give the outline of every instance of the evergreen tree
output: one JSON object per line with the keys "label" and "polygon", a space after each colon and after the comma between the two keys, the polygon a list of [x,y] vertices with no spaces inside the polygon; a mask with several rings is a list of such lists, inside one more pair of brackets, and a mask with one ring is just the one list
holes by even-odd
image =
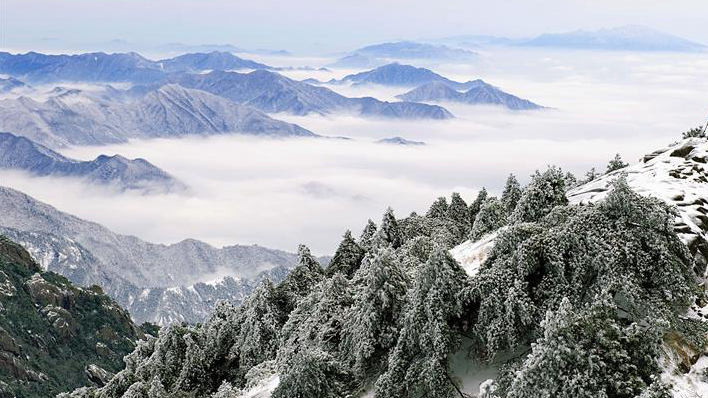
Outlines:
{"label": "evergreen tree", "polygon": [[516,177],[512,174],[510,174],[507,180],[501,197],[501,201],[503,205],[506,210],[507,214],[511,214],[515,209],[517,204],[520,199],[522,192],[520,185]]}
{"label": "evergreen tree", "polygon": [[539,220],[551,211],[554,207],[567,204],[567,199],[565,193],[565,179],[560,169],[555,167],[549,167],[549,169],[543,173],[537,172],[532,176],[532,180],[524,190],[514,212],[511,216],[512,222],[533,222]]}
{"label": "evergreen tree", "polygon": [[617,154],[616,154],[614,158],[610,160],[607,166],[607,170],[606,173],[609,173],[616,170],[622,169],[628,166],[629,164],[622,161],[621,155]]}
{"label": "evergreen tree", "polygon": [[431,206],[427,212],[426,217],[431,218],[446,218],[448,214],[448,205],[447,201],[445,197],[439,197]]}
{"label": "evergreen tree", "polygon": [[574,174],[570,172],[567,172],[564,177],[564,181],[566,190],[567,191],[577,186],[578,185],[578,181]]}
{"label": "evergreen tree", "polygon": [[[606,295],[605,298],[580,310],[576,310],[567,298],[563,300],[557,312],[553,313],[549,311],[541,326],[544,330],[543,335],[536,343],[511,384],[507,398],[587,398],[604,397],[631,398],[639,396],[653,383],[662,384],[655,377],[659,372],[657,359],[660,354],[660,338],[657,329],[651,326],[640,326],[635,323],[624,327],[615,318],[618,309]],[[653,396],[669,398],[670,394],[664,388],[664,393]]]}
{"label": "evergreen tree", "polygon": [[522,223],[513,225],[499,235],[483,266],[471,283],[469,302],[479,303],[472,307],[470,324],[474,325],[474,336],[480,339],[489,358],[499,352],[525,344],[535,337],[536,328],[547,311],[557,308],[563,298],[567,297],[573,305],[589,302],[597,295],[606,290],[614,292],[623,309],[625,318],[635,321],[641,320],[645,311],[671,318],[675,310],[687,307],[691,289],[696,285],[692,275],[691,261],[684,246],[672,230],[675,213],[659,200],[642,197],[631,191],[624,180],[619,179],[604,201],[594,206],[559,206],[550,214],[534,223]]}
{"label": "evergreen tree", "polygon": [[283,372],[280,377],[280,382],[272,394],[272,398],[343,398],[351,381],[351,377],[338,361],[330,354],[315,347],[298,352],[290,367]]}
{"label": "evergreen tree", "polygon": [[367,255],[361,269],[356,275],[354,282],[357,286],[353,305],[348,311],[344,321],[342,348],[343,355],[359,377],[365,376],[367,368],[377,368],[385,358],[383,354],[395,344],[398,329],[397,325],[407,286],[407,276],[397,263],[392,250],[388,248],[383,248]]}
{"label": "evergreen tree", "polygon": [[703,126],[698,126],[700,127],[693,128],[683,133],[682,136],[683,139],[694,138],[706,138],[705,132]]}
{"label": "evergreen tree", "polygon": [[471,231],[470,239],[474,241],[478,240],[484,235],[495,231],[506,224],[507,215],[505,207],[500,200],[495,197],[489,197],[484,203],[478,213]]}
{"label": "evergreen tree", "polygon": [[592,167],[585,175],[584,183],[588,183],[597,179],[599,175],[596,170],[595,167]]}
{"label": "evergreen tree", "polygon": [[347,230],[328,267],[326,270],[326,275],[331,276],[338,272],[341,273],[350,279],[359,267],[364,256],[365,252],[353,238],[350,231]]}
{"label": "evergreen tree", "polygon": [[471,228],[468,205],[466,203],[462,198],[458,192],[454,192],[451,197],[450,205],[448,208],[448,218],[456,224],[459,230],[459,239],[462,240],[468,235]]}
{"label": "evergreen tree", "polygon": [[402,235],[392,209],[389,207],[384,215],[381,225],[381,227],[378,233],[383,240],[394,248],[400,247],[402,243]]}
{"label": "evergreen tree", "polygon": [[479,192],[475,200],[470,204],[469,209],[469,213],[470,227],[474,224],[475,219],[484,202],[487,198],[488,194],[484,186]]}
{"label": "evergreen tree", "polygon": [[460,293],[463,289],[466,274],[446,250],[437,249],[417,273],[411,288],[408,292],[401,322],[401,329],[397,343],[388,360],[388,369],[376,382],[376,395],[383,397],[428,396],[433,397],[449,397],[458,396],[458,391],[450,375],[448,357],[459,345],[459,338],[453,326],[462,311],[463,304]]}
{"label": "evergreen tree", "polygon": [[324,277],[324,272],[317,261],[311,254],[308,248],[304,245],[300,245],[298,251],[299,259],[298,264],[276,288],[275,297],[280,313],[285,314],[289,314],[296,306],[298,301],[309,293],[311,289],[319,283]]}
{"label": "evergreen tree", "polygon": [[[335,274],[334,276],[321,282],[310,294],[301,301],[281,330],[281,343],[277,358],[278,368],[283,385],[273,397],[293,397],[297,396],[308,397],[312,387],[317,391],[327,385],[333,389],[326,396],[340,396],[341,390],[335,387],[347,373],[337,358],[345,316],[352,303],[351,290],[348,280],[342,274]],[[321,363],[310,363],[316,359]],[[347,377],[347,383],[351,383],[351,378]]]}
{"label": "evergreen tree", "polygon": [[370,245],[377,231],[377,227],[375,223],[370,219],[369,219],[364,229],[363,230],[359,240],[359,244],[361,248],[367,249]]}
{"label": "evergreen tree", "polygon": [[265,279],[248,297],[239,308],[239,318],[241,325],[238,335],[231,350],[233,352],[238,352],[239,377],[243,376],[250,368],[267,360],[274,359],[277,351],[279,331],[285,316],[278,311],[275,288],[269,280]]}

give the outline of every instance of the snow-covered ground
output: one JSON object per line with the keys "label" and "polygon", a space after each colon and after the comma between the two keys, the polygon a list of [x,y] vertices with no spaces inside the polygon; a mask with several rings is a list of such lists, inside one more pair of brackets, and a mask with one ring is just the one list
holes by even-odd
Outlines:
{"label": "snow-covered ground", "polygon": [[483,237],[476,241],[469,240],[461,244],[450,250],[450,254],[456,259],[469,276],[473,277],[478,273],[482,263],[485,261],[494,244],[494,241],[498,235],[504,228],[501,228],[500,230],[483,236]]}

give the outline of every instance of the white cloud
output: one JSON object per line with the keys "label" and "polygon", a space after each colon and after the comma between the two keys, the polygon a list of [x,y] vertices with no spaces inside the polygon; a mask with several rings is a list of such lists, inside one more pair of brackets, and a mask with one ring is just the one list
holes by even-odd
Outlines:
{"label": "white cloud", "polygon": [[[480,77],[513,93],[556,108],[548,111],[515,113],[496,108],[448,105],[459,118],[447,121],[410,121],[368,120],[345,115],[300,117],[277,115],[321,134],[350,137],[354,140],[318,139],[269,140],[235,136],[173,140],[135,141],[125,145],[102,147],[79,147],[64,151],[66,155],[89,160],[101,153],[145,158],[192,186],[193,194],[147,196],[131,193],[119,195],[72,181],[28,178],[17,173],[4,173],[0,184],[12,186],[70,213],[101,223],[118,232],[133,234],[147,240],[168,243],[192,236],[217,245],[252,243],[294,251],[298,243],[307,243],[319,254],[332,253],[345,229],[358,233],[368,217],[377,221],[390,204],[400,217],[412,211],[425,212],[435,198],[459,190],[470,201],[482,185],[498,193],[509,171],[526,181],[530,173],[552,163],[579,174],[594,166],[600,168],[619,151],[629,161],[679,138],[681,132],[700,123],[705,113],[705,93],[700,91],[708,82],[708,70],[705,57],[672,55],[632,56],[599,53],[585,54],[515,52],[492,54],[484,64],[473,66],[439,66],[435,69],[460,81]],[[406,89],[337,87],[345,93],[389,98]],[[373,144],[374,140],[397,135],[429,144],[422,147],[402,147]]]}

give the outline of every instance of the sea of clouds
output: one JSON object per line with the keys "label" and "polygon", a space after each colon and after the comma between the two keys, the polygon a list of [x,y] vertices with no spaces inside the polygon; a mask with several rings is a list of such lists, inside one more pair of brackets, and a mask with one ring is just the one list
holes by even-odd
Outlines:
{"label": "sea of clouds", "polygon": [[[165,139],[131,142],[123,145],[67,148],[62,154],[79,159],[91,159],[102,153],[145,158],[187,184],[191,191],[183,194],[147,195],[91,186],[76,180],[32,178],[20,173],[3,172],[0,183],[20,190],[69,213],[94,221],[121,233],[132,234],[149,241],[168,243],[192,237],[217,245],[256,244],[292,251],[302,242],[319,254],[332,254],[346,228],[358,234],[369,217],[377,222],[389,205],[400,216],[425,212],[434,199],[458,191],[470,202],[482,186],[498,195],[509,172],[527,182],[531,173],[555,164],[581,177],[591,166],[603,171],[607,161],[619,152],[628,162],[680,138],[682,132],[703,122],[707,113],[704,87],[708,87],[708,55],[519,50],[509,48],[483,52],[478,62],[467,64],[418,63],[459,82],[480,78],[511,93],[551,108],[543,111],[513,112],[493,107],[444,104],[457,118],[444,121],[402,121],[361,118],[349,115],[309,116],[274,115],[326,136],[351,139],[263,139],[234,135],[205,138]],[[408,88],[326,85],[347,96],[371,96],[390,101]],[[324,66],[334,58],[261,57],[257,59],[278,66]],[[295,79],[316,78],[324,82],[354,71],[332,70],[297,70],[282,72]],[[394,136],[427,143],[423,146],[398,146],[375,143],[380,139]]]}

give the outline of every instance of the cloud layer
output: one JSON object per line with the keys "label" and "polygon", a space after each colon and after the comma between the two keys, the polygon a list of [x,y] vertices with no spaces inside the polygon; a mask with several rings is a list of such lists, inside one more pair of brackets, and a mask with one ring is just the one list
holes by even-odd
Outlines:
{"label": "cloud layer", "polygon": [[[679,138],[682,131],[702,123],[706,102],[701,88],[708,86],[708,59],[702,56],[604,54],[536,52],[519,51],[487,54],[483,63],[469,66],[444,65],[435,70],[461,81],[480,77],[512,93],[556,109],[537,112],[513,113],[499,108],[446,105],[458,118],[447,121],[406,122],[385,120],[367,120],[343,115],[299,117],[276,115],[320,134],[349,137],[353,140],[325,139],[274,140],[229,136],[195,139],[137,141],[121,146],[71,148],[63,154],[86,160],[102,153],[145,158],[191,186],[192,194],[147,196],[134,193],[118,194],[114,191],[89,187],[78,181],[35,179],[16,173],[1,173],[0,184],[12,186],[70,213],[101,223],[118,232],[133,234],[147,240],[168,243],[189,237],[201,239],[216,245],[252,243],[293,251],[298,243],[307,243],[319,254],[332,253],[346,228],[357,233],[369,217],[377,221],[390,204],[400,217],[412,211],[423,212],[436,197],[458,191],[469,201],[483,185],[497,194],[510,171],[526,182],[531,172],[553,163],[580,175],[593,166],[601,168],[618,152],[629,161]],[[332,87],[347,95],[372,95],[387,100],[407,89]],[[396,135],[428,143],[421,147],[404,147],[375,144],[375,140]],[[304,78],[306,72],[296,71],[297,77]],[[310,74],[321,79],[323,71]],[[331,72],[339,77],[347,71]]]}

